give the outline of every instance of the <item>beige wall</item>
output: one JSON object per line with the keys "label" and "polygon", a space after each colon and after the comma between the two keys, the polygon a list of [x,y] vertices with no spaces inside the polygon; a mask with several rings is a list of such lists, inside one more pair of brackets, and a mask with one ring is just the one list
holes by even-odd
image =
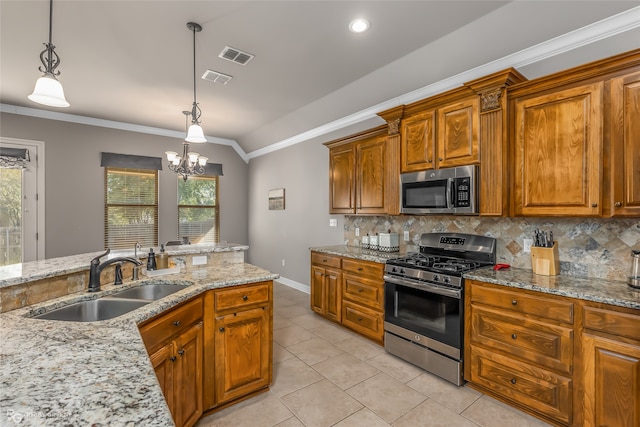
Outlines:
{"label": "beige wall", "polygon": [[[104,245],[104,170],[100,165],[100,153],[104,151],[118,153],[162,157],[167,150],[180,151],[182,143],[180,139],[11,114],[3,112],[0,116],[0,137],[44,141],[45,151],[45,258],[51,258],[102,250]],[[221,232],[219,239],[242,244],[248,244],[247,223],[247,189],[248,166],[231,147],[213,144],[198,144],[198,151],[209,158],[211,162],[223,164],[224,174],[220,179]],[[164,159],[163,169],[159,174],[159,242],[174,240],[177,236],[177,175],[168,170]]]}

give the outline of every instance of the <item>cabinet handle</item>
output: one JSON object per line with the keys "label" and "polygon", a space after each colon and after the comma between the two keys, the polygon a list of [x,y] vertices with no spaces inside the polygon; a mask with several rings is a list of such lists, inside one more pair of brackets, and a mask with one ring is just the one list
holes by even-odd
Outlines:
{"label": "cabinet handle", "polygon": [[219,330],[220,332],[224,332],[225,328],[224,327],[220,327]]}
{"label": "cabinet handle", "polygon": [[177,327],[180,326],[181,322],[179,320],[174,322],[173,321],[173,325]]}
{"label": "cabinet handle", "polygon": [[183,356],[185,352],[185,351],[186,350],[182,349],[178,351],[178,354],[181,356]]}
{"label": "cabinet handle", "polygon": [[364,318],[358,318],[358,322],[361,322],[363,319]]}
{"label": "cabinet handle", "polygon": [[515,385],[516,383],[516,379],[514,378],[513,377],[510,381],[511,383]]}
{"label": "cabinet handle", "polygon": [[428,159],[427,161],[428,163],[432,163],[434,161],[432,159]]}
{"label": "cabinet handle", "polygon": [[622,205],[622,203],[618,201],[619,202],[615,202],[614,206],[617,207],[621,207]]}
{"label": "cabinet handle", "polygon": [[443,158],[438,158],[439,161],[443,161]]}
{"label": "cabinet handle", "polygon": [[512,339],[515,339],[513,340],[517,339],[517,333],[516,335],[515,333],[511,335]]}
{"label": "cabinet handle", "polygon": [[324,260],[321,262],[325,263],[329,260],[325,259],[322,259]]}
{"label": "cabinet handle", "polygon": [[245,294],[242,298],[243,301],[247,301],[248,300],[248,296],[246,295]]}
{"label": "cabinet handle", "polygon": [[358,290],[359,293],[363,292],[363,289],[361,288],[359,289]]}
{"label": "cabinet handle", "polygon": [[172,356],[168,359],[172,362],[173,362],[177,359],[176,356]]}
{"label": "cabinet handle", "polygon": [[598,206],[598,204],[596,203],[592,203],[591,206],[592,207],[594,208]]}
{"label": "cabinet handle", "polygon": [[516,304],[517,306],[517,300],[513,300],[512,299],[511,304],[515,306]]}

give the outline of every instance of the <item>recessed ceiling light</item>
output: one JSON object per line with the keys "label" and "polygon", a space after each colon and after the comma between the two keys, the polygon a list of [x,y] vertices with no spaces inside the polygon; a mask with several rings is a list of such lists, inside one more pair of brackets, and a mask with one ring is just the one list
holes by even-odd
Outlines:
{"label": "recessed ceiling light", "polygon": [[356,33],[361,33],[366,31],[369,29],[370,25],[369,21],[363,18],[356,18],[350,22],[349,27],[350,31]]}

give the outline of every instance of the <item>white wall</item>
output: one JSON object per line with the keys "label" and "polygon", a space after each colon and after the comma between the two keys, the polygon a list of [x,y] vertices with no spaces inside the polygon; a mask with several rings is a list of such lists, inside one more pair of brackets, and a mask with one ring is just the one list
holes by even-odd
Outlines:
{"label": "white wall", "polygon": [[[0,119],[2,126],[0,132],[3,137],[45,141],[45,258],[51,258],[102,250],[104,245],[104,170],[100,165],[100,152],[107,152],[162,157],[167,150],[179,151],[183,142],[179,139],[11,114],[2,112]],[[209,158],[210,162],[223,164],[224,175],[220,179],[221,233],[219,239],[242,244],[248,244],[247,223],[247,204],[248,166],[231,147],[212,144],[198,144],[198,151]],[[164,159],[163,170],[159,172],[159,242],[175,240],[177,236],[177,175],[168,170]]]}

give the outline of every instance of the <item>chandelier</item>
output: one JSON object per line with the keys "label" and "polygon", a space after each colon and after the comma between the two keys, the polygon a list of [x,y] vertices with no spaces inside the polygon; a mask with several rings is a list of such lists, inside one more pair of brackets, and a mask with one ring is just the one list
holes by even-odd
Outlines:
{"label": "chandelier", "polygon": [[[183,176],[183,181],[187,180],[188,176],[204,174],[208,158],[200,155],[196,152],[190,152],[190,144],[186,138],[183,144],[183,151],[181,157],[177,152],[171,151],[165,152],[169,165],[168,164],[169,169]],[[192,115],[192,111],[183,111],[188,122],[188,116]]]}
{"label": "chandelier", "polygon": [[57,77],[61,73],[55,69],[60,65],[60,59],[55,51],[55,47],[52,43],[52,24],[53,0],[50,0],[49,33],[49,42],[44,44],[46,48],[40,53],[40,59],[43,65],[38,69],[45,74],[37,80],[33,93],[28,95],[28,99],[34,102],[49,106],[58,107],[69,107],[70,105],[65,98],[63,88]]}

